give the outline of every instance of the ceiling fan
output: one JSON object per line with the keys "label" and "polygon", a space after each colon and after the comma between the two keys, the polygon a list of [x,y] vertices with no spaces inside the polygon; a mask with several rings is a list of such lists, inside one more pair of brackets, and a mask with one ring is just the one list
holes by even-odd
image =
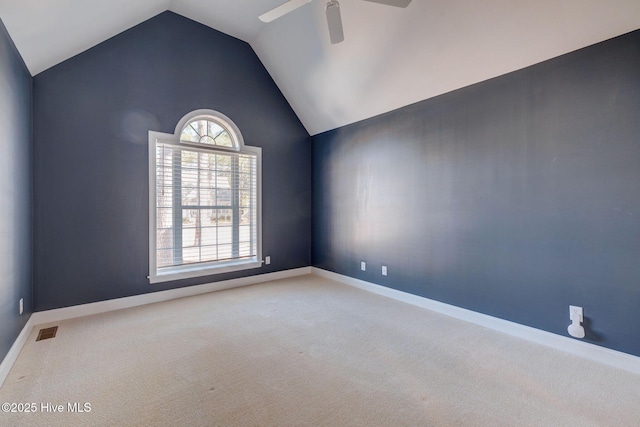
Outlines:
{"label": "ceiling fan", "polygon": [[[332,44],[341,43],[344,39],[344,35],[340,11],[340,6],[338,0],[329,0],[326,6],[326,15],[330,38]],[[260,20],[266,23],[271,22],[287,14],[312,1],[313,0],[290,0],[285,3],[259,16]],[[397,7],[405,8],[410,4],[412,0],[364,0],[371,2]]]}

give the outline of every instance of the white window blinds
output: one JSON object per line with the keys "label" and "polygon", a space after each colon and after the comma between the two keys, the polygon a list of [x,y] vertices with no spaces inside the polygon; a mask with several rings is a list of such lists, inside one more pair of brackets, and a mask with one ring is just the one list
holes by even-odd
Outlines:
{"label": "white window blinds", "polygon": [[[154,187],[152,227],[151,278],[152,282],[260,266],[260,196],[259,192],[260,162],[260,150],[237,150],[226,142],[229,138],[227,130],[222,128],[224,145],[202,144],[190,140],[154,139],[153,180]],[[204,137],[212,140],[217,136],[208,134]],[[190,131],[199,127],[187,124]]]}

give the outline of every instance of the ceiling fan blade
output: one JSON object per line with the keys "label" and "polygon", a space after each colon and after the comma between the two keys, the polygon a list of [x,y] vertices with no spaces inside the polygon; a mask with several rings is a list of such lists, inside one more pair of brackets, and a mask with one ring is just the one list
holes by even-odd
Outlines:
{"label": "ceiling fan blade", "polygon": [[344,40],[344,36],[339,4],[336,0],[332,0],[327,3],[326,10],[326,14],[331,44],[338,44]]}
{"label": "ceiling fan blade", "polygon": [[311,2],[313,0],[291,0],[259,16],[260,20],[266,23],[272,22],[276,19],[281,17],[306,4]]}
{"label": "ceiling fan blade", "polygon": [[410,4],[412,0],[364,0],[366,1],[392,6],[398,7],[405,8]]}

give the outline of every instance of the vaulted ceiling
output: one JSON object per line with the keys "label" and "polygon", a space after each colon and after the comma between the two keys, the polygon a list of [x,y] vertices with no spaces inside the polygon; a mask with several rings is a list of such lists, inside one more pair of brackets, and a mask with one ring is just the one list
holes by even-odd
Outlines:
{"label": "vaulted ceiling", "polygon": [[269,24],[259,21],[258,16],[286,1],[280,0],[0,0],[0,15],[31,73],[35,75],[165,10],[169,10],[245,41],[251,45],[308,131],[312,135],[377,115],[425,99],[522,68],[533,64],[640,28],[640,0],[414,0],[406,10],[358,0],[340,0],[346,41],[337,45],[330,45],[324,14],[326,0],[316,0]]}

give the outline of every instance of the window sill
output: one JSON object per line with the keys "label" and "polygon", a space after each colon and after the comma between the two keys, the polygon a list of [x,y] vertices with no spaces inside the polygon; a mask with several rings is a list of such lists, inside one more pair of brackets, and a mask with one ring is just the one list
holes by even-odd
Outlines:
{"label": "window sill", "polygon": [[258,268],[262,266],[262,262],[256,258],[247,260],[226,262],[213,265],[183,266],[170,269],[148,276],[149,280],[151,284],[190,278],[214,275],[224,273],[244,270]]}

